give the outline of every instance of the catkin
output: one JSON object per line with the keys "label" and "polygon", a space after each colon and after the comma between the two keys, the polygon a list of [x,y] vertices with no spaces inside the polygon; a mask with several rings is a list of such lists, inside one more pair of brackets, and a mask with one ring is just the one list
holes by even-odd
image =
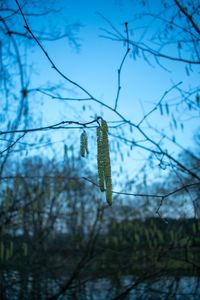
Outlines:
{"label": "catkin", "polygon": [[106,189],[106,200],[109,205],[112,205],[112,187],[111,174],[110,155],[109,151],[108,132],[108,128],[107,124],[105,120],[102,120],[101,127],[100,125],[97,129],[97,160],[98,168],[99,186],[101,191],[105,191],[105,187]]}
{"label": "catkin", "polygon": [[104,184],[104,173],[103,156],[103,152],[102,135],[102,131],[101,127],[98,127],[97,130],[97,159],[98,173],[99,183],[100,191],[103,192],[105,191]]}
{"label": "catkin", "polygon": [[5,249],[4,244],[2,241],[0,244],[0,257],[2,261],[4,258]]}
{"label": "catkin", "polygon": [[80,138],[80,155],[83,157],[87,156],[85,155],[88,154],[88,147],[87,134],[85,130],[84,130],[81,135]]}
{"label": "catkin", "polygon": [[108,134],[108,128],[107,124],[105,120],[102,120],[102,141],[103,147],[104,165],[104,176],[106,187],[106,200],[109,205],[112,205],[112,187],[111,174],[110,155],[109,149]]}
{"label": "catkin", "polygon": [[28,254],[28,248],[27,243],[24,242],[23,245],[23,252],[24,256],[27,256]]}

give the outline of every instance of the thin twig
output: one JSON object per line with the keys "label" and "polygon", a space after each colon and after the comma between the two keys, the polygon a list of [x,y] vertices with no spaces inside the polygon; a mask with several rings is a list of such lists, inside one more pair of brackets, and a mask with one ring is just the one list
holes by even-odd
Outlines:
{"label": "thin twig", "polygon": [[192,25],[193,27],[200,36],[200,29],[196,23],[195,22],[191,15],[188,13],[186,9],[182,6],[178,0],[174,0],[174,1],[179,8],[180,10],[186,17]]}
{"label": "thin twig", "polygon": [[26,135],[26,132],[24,132],[23,135],[18,138],[11,144],[5,149],[4,150],[0,152],[0,156],[1,155],[9,150],[20,140]]}
{"label": "thin twig", "polygon": [[154,106],[152,110],[151,110],[146,114],[144,116],[140,122],[139,122],[137,126],[140,126],[146,118],[148,118],[156,109],[157,111],[157,109],[162,102],[163,100],[166,96],[167,95],[174,89],[177,88],[181,83],[182,85],[182,81],[180,81],[180,82],[174,85],[168,90],[164,92],[161,98],[158,103]]}
{"label": "thin twig", "polygon": [[53,125],[42,127],[35,128],[29,129],[10,130],[8,131],[0,131],[0,135],[6,134],[17,133],[24,133],[40,131],[52,130],[59,129],[66,129],[69,127],[62,126],[67,124],[72,125],[72,124],[76,125],[79,125],[81,129],[81,127],[85,127],[98,121],[98,118],[97,118],[93,120],[88,122],[83,123],[76,121],[63,121]]}
{"label": "thin twig", "polygon": [[[179,188],[168,193],[163,195],[153,194],[134,193],[123,192],[113,191],[111,192],[114,194],[130,196],[141,197],[146,197],[161,198],[161,204],[158,209],[159,210],[164,200],[165,199],[172,195],[177,193],[183,190],[184,189],[192,187],[198,185],[200,185],[200,182],[196,182],[198,183],[194,183],[182,186]],[[85,180],[89,182],[94,185],[94,186],[99,187],[99,185],[90,179],[85,177],[81,177]]]}
{"label": "thin twig", "polygon": [[121,62],[120,66],[118,70],[118,85],[117,94],[115,102],[114,110],[118,109],[117,108],[119,97],[121,89],[121,72],[125,61],[127,57],[129,52],[130,52],[129,41],[129,39],[128,24],[129,23],[125,22],[125,30],[127,38],[126,42],[127,44],[127,48],[123,58]]}
{"label": "thin twig", "polygon": [[57,67],[54,63],[52,59],[41,43],[32,31],[29,26],[26,18],[24,14],[18,1],[19,0],[15,0],[18,7],[20,11],[22,17],[24,21],[24,28],[27,29],[27,30],[38,45],[50,63],[53,69],[55,69],[58,74],[67,81],[73,85],[77,87],[81,90],[91,98],[93,98],[93,97],[86,89],[76,82],[72,80],[68,77],[61,71]]}

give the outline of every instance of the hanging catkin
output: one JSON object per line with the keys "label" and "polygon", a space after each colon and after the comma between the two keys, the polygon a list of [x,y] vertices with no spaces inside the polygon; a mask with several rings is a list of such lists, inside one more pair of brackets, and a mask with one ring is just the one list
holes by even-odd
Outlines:
{"label": "hanging catkin", "polygon": [[107,124],[105,120],[102,120],[102,142],[103,148],[104,166],[104,176],[106,187],[106,199],[108,204],[111,205],[112,205],[112,187],[111,174],[110,155],[109,149],[108,134],[108,128]]}
{"label": "hanging catkin", "polygon": [[85,130],[81,133],[80,140],[80,155],[83,157],[87,156],[85,155],[88,154],[88,147],[87,134]]}
{"label": "hanging catkin", "polygon": [[105,191],[105,187],[106,189],[106,200],[109,205],[112,205],[112,188],[111,173],[110,156],[109,149],[108,132],[108,128],[107,124],[105,120],[102,120],[101,124],[102,125],[97,128],[97,160],[98,168],[99,186],[101,191]]}
{"label": "hanging catkin", "polygon": [[99,187],[101,192],[103,192],[105,191],[104,184],[104,169],[103,156],[103,152],[102,135],[102,129],[103,128],[99,127],[97,129],[97,163],[98,169]]}

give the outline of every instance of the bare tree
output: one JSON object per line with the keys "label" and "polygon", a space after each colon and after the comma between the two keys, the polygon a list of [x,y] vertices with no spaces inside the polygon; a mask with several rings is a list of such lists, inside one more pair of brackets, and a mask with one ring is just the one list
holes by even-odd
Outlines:
{"label": "bare tree", "polygon": [[[15,286],[21,285],[19,299],[27,299],[23,289],[27,290],[31,280],[32,298],[58,299],[63,296],[77,297],[79,288],[83,292],[87,282],[95,278],[96,268],[100,270],[100,274],[108,274],[116,279],[115,273],[120,271],[123,256],[135,243],[138,252],[143,246],[143,240],[149,248],[161,247],[155,255],[141,252],[138,256],[142,263],[151,259],[147,269],[126,283],[121,283],[120,289],[115,290],[109,287],[112,291],[109,297],[115,299],[123,299],[143,283],[162,275],[174,253],[175,260],[183,259],[183,264],[188,263],[198,273],[199,267],[195,257],[196,249],[200,246],[195,240],[199,225],[198,221],[193,223],[195,238],[185,237],[182,230],[178,236],[173,228],[168,237],[171,243],[164,244],[163,234],[168,230],[161,231],[156,224],[136,223],[137,230],[133,231],[134,237],[130,243],[131,236],[126,233],[131,227],[131,222],[137,217],[147,217],[157,214],[160,222],[166,225],[165,211],[173,206],[164,206],[167,201],[172,204],[185,194],[191,202],[198,203],[200,179],[199,167],[199,156],[190,149],[185,149],[176,139],[177,130],[183,130],[187,122],[181,119],[182,115],[195,119],[200,115],[199,85],[193,85],[187,90],[183,89],[180,81],[172,83],[142,116],[139,121],[127,118],[120,110],[123,72],[127,61],[142,59],[149,64],[155,63],[167,70],[165,63],[184,64],[188,76],[197,71],[200,63],[199,40],[199,2],[188,1],[186,5],[179,1],[160,1],[158,13],[152,10],[151,2],[141,1],[141,14],[134,16],[134,23],[125,21],[121,29],[103,16],[105,27],[102,37],[124,44],[124,54],[118,67],[116,95],[111,106],[101,100],[57,66],[51,54],[47,51],[45,42],[67,37],[70,43],[78,47],[76,32],[81,25],[68,26],[67,30],[54,34],[34,29],[31,18],[39,18],[56,10],[51,2],[46,6],[38,5],[38,1],[23,2],[16,0],[15,4],[9,2],[1,4],[0,8],[1,44],[0,42],[1,92],[3,101],[2,126],[0,133],[2,144],[0,151],[1,209],[0,219],[1,237],[1,255],[6,262],[11,258],[10,268],[17,265],[20,272]],[[86,121],[79,118],[61,118],[58,122],[43,126],[39,121],[31,117],[32,113],[37,106],[36,98],[42,96],[48,97],[54,101],[77,102],[79,107],[89,102],[95,115]],[[64,144],[64,158],[60,155],[60,164],[53,160],[47,160],[45,164],[41,158],[27,159],[16,165],[22,150],[28,150],[31,144],[36,148],[41,147],[54,153],[54,147],[46,135],[63,130],[72,132],[77,140],[76,130],[81,131],[81,150],[73,146],[70,151]],[[31,69],[26,60],[26,50],[34,46],[38,48],[44,60],[60,79],[72,89],[75,88],[81,97],[62,96],[63,85],[59,83],[31,87]],[[113,146],[114,154],[123,161],[126,150],[131,160],[134,156],[134,150],[138,149],[145,158],[145,162],[137,174],[123,182],[119,191],[111,181],[113,177],[110,164],[110,155]],[[77,156],[88,156],[90,143],[97,153],[96,173],[87,171]],[[151,117],[156,114],[163,118],[167,117],[171,132],[155,126],[150,121]],[[2,293],[1,298],[5,300],[8,280],[15,281],[6,271],[1,273]],[[117,251],[120,269],[112,268],[113,256]],[[114,117],[107,120],[103,118],[99,108],[111,113]],[[183,159],[172,151],[171,146],[181,150]],[[177,248],[185,251],[185,255],[177,258],[176,253]],[[12,237],[19,251],[11,254],[13,250]],[[63,235],[68,238],[69,246],[63,245]],[[95,139],[88,140],[86,134],[90,131]],[[166,184],[157,180],[165,174]],[[105,191],[107,203],[100,198]],[[32,143],[30,138],[31,134],[37,136]],[[171,93],[176,93],[176,97],[169,100]],[[109,263],[110,270],[105,270],[105,263]],[[46,258],[46,253],[50,253],[51,261]],[[187,250],[191,246],[192,259]],[[145,230],[145,226],[150,226],[151,231]],[[69,269],[67,275],[65,269],[66,264]],[[161,260],[168,257],[166,264]],[[129,256],[125,263],[130,264]],[[141,22],[146,25],[140,29]],[[40,139],[44,131],[46,136]],[[43,296],[41,290],[46,288]],[[33,275],[30,281],[30,271]],[[25,258],[27,264],[22,263]],[[113,220],[119,220],[119,224]]]}
{"label": "bare tree", "polygon": [[[1,15],[0,20],[1,32],[0,55],[1,88],[2,106],[1,119],[2,127],[13,132],[8,135],[1,133],[2,148],[0,153],[1,157],[1,167],[0,171],[1,175],[8,159],[9,155],[16,143],[23,149],[24,147],[22,143],[18,143],[27,133],[17,133],[18,128],[25,129],[36,121],[31,116],[33,107],[32,102],[32,97],[34,97],[36,92],[36,88],[31,86],[31,77],[34,70],[30,60],[28,58],[28,53],[31,49],[35,45],[31,36],[27,34],[26,30],[18,24],[20,16],[20,12],[16,2],[14,6],[12,1],[1,2],[0,9]],[[41,41],[54,41],[58,39],[67,38],[70,44],[78,48],[78,42],[77,33],[80,27],[80,24],[67,24],[64,30],[53,32],[51,27],[47,31],[42,28],[35,33]],[[39,20],[48,15],[59,12],[59,8],[55,6],[53,1],[50,1],[46,4],[38,5],[37,1],[24,1],[22,7],[24,11],[24,15],[29,17],[30,19],[35,18]]]}

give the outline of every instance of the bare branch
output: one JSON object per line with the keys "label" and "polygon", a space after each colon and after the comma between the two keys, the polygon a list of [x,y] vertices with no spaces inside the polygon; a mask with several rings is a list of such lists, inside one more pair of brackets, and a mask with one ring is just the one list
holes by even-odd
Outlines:
{"label": "bare branch", "polygon": [[87,90],[77,83],[66,76],[63,72],[58,69],[51,58],[48,53],[44,48],[41,43],[35,35],[30,28],[28,24],[25,16],[18,1],[19,0],[16,0],[17,5],[19,8],[21,14],[24,21],[24,27],[30,34],[44,54],[49,62],[50,62],[52,68],[63,78],[70,83],[78,88],[86,94],[91,98],[93,99],[94,98]]}
{"label": "bare branch", "polygon": [[178,0],[174,0],[174,1],[179,8],[180,10],[186,17],[192,25],[193,27],[200,36],[200,29],[199,27],[195,22],[192,17],[183,6]]}
{"label": "bare branch", "polygon": [[[79,125],[78,129],[79,128],[85,127],[91,124],[98,122],[98,120],[99,118],[96,119],[85,123],[83,123],[76,121],[63,121],[56,124],[51,125],[43,127],[34,128],[30,129],[22,129],[16,130],[0,131],[0,135],[2,135],[14,133],[24,133],[40,131],[52,130],[63,129],[67,129],[70,127],[63,126],[68,124],[70,125],[74,124],[75,125]],[[74,128],[76,127],[72,127],[69,129]]]}
{"label": "bare branch", "polygon": [[127,37],[126,43],[127,45],[127,49],[125,53],[119,68],[118,71],[118,85],[117,94],[115,102],[114,110],[118,109],[117,108],[119,97],[121,89],[121,72],[125,61],[127,57],[129,52],[130,52],[129,41],[128,24],[129,23],[125,22],[125,29]]}

